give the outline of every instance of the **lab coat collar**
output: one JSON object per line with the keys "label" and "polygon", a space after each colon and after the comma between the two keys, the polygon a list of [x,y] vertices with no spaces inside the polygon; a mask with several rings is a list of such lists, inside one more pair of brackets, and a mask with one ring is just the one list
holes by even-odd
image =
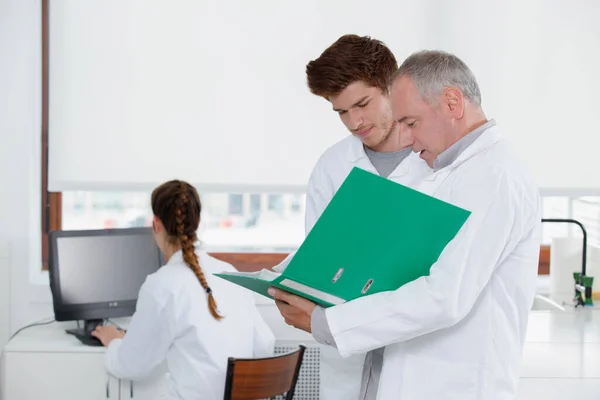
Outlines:
{"label": "lab coat collar", "polygon": [[[173,254],[169,260],[165,265],[172,265],[184,263],[183,257],[182,250],[179,250],[174,253]],[[195,243],[195,252],[200,256],[198,257],[202,257],[204,252],[202,251],[200,246],[200,242],[199,241]]]}
{"label": "lab coat collar", "polygon": [[473,143],[474,143],[479,136],[488,129],[496,124],[495,120],[491,119],[485,123],[470,132],[461,138],[440,154],[439,154],[434,163],[434,171],[438,170],[450,164],[467,148]]}
{"label": "lab coat collar", "polygon": [[182,250],[179,250],[172,254],[172,255],[168,261],[167,261],[166,265],[170,265],[179,264],[183,262],[183,259]]}
{"label": "lab coat collar", "polygon": [[[373,173],[379,175],[365,151],[362,141],[354,136],[349,137],[349,144],[346,156],[347,161],[355,165],[356,166]],[[412,153],[405,158],[387,178],[389,179],[396,178],[410,172],[410,165],[412,161],[413,155]]]}
{"label": "lab coat collar", "polygon": [[492,125],[487,129],[469,146],[465,149],[449,167],[455,169],[474,156],[488,149],[503,138],[500,130],[496,125]]}
{"label": "lab coat collar", "polygon": [[348,151],[347,152],[346,157],[348,161],[355,164],[359,162],[362,158],[368,158],[364,149],[362,141],[354,136],[350,136],[349,141]]}
{"label": "lab coat collar", "polygon": [[444,175],[459,167],[461,165],[468,160],[479,153],[488,149],[503,138],[500,130],[497,125],[493,125],[484,131],[475,141],[462,151],[462,153],[449,165],[441,169],[426,177],[425,180],[435,180],[440,175]]}

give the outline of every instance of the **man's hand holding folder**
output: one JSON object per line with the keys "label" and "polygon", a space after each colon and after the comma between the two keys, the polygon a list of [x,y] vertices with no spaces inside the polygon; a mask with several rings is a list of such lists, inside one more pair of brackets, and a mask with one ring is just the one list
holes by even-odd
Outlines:
{"label": "man's hand holding folder", "polygon": [[311,322],[312,314],[317,305],[311,301],[299,296],[297,296],[282,290],[274,288],[269,288],[268,293],[273,297],[278,308],[286,323],[297,328],[305,331],[311,334]]}

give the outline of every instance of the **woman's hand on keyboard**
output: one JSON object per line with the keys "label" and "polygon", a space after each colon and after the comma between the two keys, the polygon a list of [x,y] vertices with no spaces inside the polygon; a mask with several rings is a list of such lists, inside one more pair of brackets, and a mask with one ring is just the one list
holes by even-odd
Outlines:
{"label": "woman's hand on keyboard", "polygon": [[112,340],[116,339],[120,339],[124,337],[125,333],[123,330],[118,330],[115,326],[111,325],[104,326],[97,326],[95,330],[90,334],[95,337],[96,337],[101,341],[104,346],[108,346]]}

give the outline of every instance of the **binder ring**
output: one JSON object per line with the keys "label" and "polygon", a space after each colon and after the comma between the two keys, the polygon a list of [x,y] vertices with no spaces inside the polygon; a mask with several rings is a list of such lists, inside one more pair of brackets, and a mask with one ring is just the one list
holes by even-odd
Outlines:
{"label": "binder ring", "polygon": [[373,279],[369,279],[363,288],[361,292],[362,294],[366,294],[366,293],[370,288],[373,282]]}
{"label": "binder ring", "polygon": [[340,268],[335,275],[332,280],[332,283],[336,283],[339,278],[340,278],[343,273],[344,269],[342,268]]}

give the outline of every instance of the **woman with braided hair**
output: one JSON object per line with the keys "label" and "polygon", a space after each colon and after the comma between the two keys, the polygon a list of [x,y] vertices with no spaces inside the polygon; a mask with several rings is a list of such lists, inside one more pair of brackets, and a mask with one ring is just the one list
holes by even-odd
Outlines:
{"label": "woman with braided hair", "polygon": [[99,326],[93,334],[107,347],[106,362],[108,372],[121,379],[139,380],[146,378],[165,362],[167,369],[167,391],[160,398],[173,399],[222,399],[225,382],[228,357],[265,357],[273,354],[274,336],[258,312],[251,292],[211,275],[216,272],[235,271],[232,266],[214,258],[197,248],[197,232],[200,221],[201,204],[197,191],[186,182],[175,180],[164,183],[153,191],[151,198],[154,237],[167,262],[155,273],[149,276],[141,287],[135,312],[126,334],[111,326]]}

